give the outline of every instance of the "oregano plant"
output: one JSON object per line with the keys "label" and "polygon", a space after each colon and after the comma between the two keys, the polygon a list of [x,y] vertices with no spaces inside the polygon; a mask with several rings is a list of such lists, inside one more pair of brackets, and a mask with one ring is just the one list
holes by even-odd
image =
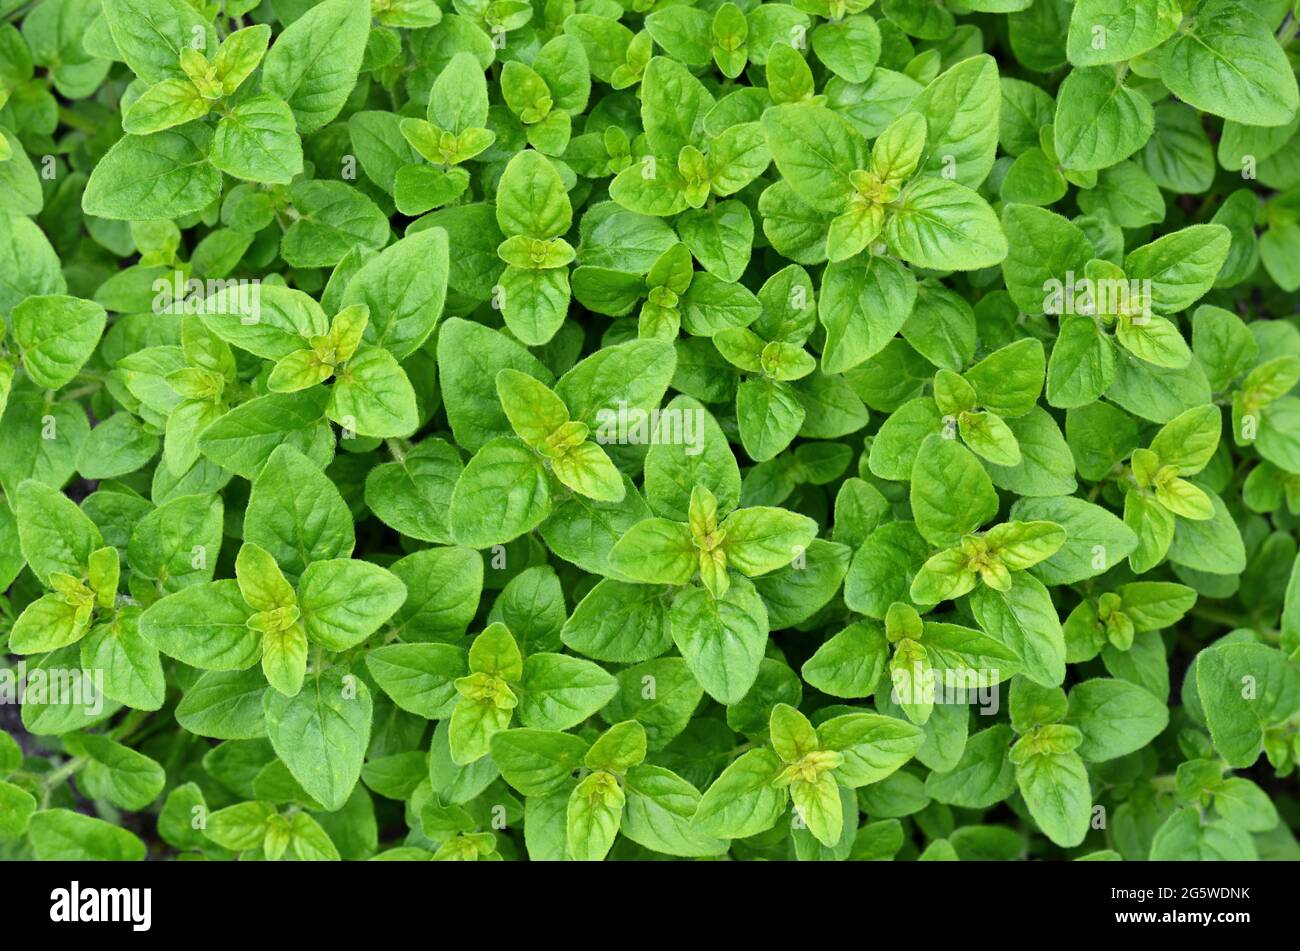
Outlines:
{"label": "oregano plant", "polygon": [[1276,0],[0,0],[0,858],[51,860],[1300,860],[1300,296],[1300,5]]}

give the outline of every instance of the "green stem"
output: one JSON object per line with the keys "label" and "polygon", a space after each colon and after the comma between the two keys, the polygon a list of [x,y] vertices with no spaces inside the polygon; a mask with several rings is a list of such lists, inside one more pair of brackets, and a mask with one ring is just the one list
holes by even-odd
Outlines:
{"label": "green stem", "polygon": [[[88,757],[74,756],[52,771],[41,776],[41,809],[48,808],[54,790],[91,761]],[[118,742],[124,741],[137,731],[150,718],[146,711],[133,710],[118,725],[108,732],[108,736]]]}
{"label": "green stem", "polygon": [[75,400],[84,396],[92,395],[102,388],[102,383],[97,382],[63,393],[59,402]]}
{"label": "green stem", "polygon": [[1225,625],[1233,629],[1252,626],[1250,619],[1242,617],[1233,613],[1209,607],[1198,606],[1191,611],[1193,616],[1215,623]]}
{"label": "green stem", "polygon": [[749,750],[755,748],[758,744],[752,741],[740,745],[733,749],[728,755],[728,759],[734,759]]}
{"label": "green stem", "polygon": [[6,23],[15,21],[23,16],[33,6],[30,3],[21,5],[21,6],[0,18],[0,23]]}
{"label": "green stem", "polygon": [[41,810],[47,809],[54,790],[78,771],[89,761],[83,757],[74,757],[52,772],[45,774],[42,781],[41,800]]}
{"label": "green stem", "polygon": [[69,127],[85,133],[92,136],[98,131],[97,126],[93,121],[79,115],[68,107],[60,106],[58,110],[58,120]]}
{"label": "green stem", "polygon": [[1167,774],[1150,778],[1150,783],[1153,789],[1157,792],[1171,793],[1176,790],[1176,777],[1172,774]]}
{"label": "green stem", "polygon": [[109,736],[120,743],[131,736],[143,725],[149,720],[149,714],[145,711],[133,710],[115,727],[109,731]]}
{"label": "green stem", "polygon": [[1300,32],[1300,20],[1293,16],[1288,18],[1279,31],[1277,35],[1277,41],[1285,50]]}

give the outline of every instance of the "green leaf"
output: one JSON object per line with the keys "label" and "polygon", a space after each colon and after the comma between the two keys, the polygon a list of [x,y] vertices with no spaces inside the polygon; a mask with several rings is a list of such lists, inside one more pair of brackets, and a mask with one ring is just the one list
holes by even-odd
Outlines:
{"label": "green leaf", "polygon": [[212,580],[222,542],[224,508],[219,496],[209,495],[185,495],[170,499],[146,515],[133,528],[127,550],[127,562],[134,576],[154,580],[163,593],[173,593],[191,585]]}
{"label": "green leaf", "polygon": [[672,638],[692,672],[708,694],[721,703],[734,703],[743,697],[758,676],[758,669],[767,641],[767,611],[753,587],[742,579],[734,578],[723,597],[715,598],[704,588],[688,588],[676,597],[670,611]]}
{"label": "green leaf", "polygon": [[977,55],[960,61],[931,81],[912,103],[912,108],[926,117],[928,130],[925,160],[921,163],[923,170],[941,175],[971,189],[978,187],[985,179],[994,163],[998,134],[998,118],[1001,99],[998,66],[990,55]]}
{"label": "green leaf", "polygon": [[822,773],[813,781],[797,780],[790,785],[790,794],[796,814],[811,834],[825,846],[833,846],[840,838],[844,820],[842,804],[837,784],[830,773]]}
{"label": "green leaf", "polygon": [[[382,210],[360,191],[342,182],[330,181],[300,181],[291,186],[289,196],[298,216],[285,232],[281,242],[281,256],[292,266],[301,268],[334,266],[340,262],[355,245],[368,250],[378,250],[386,244],[390,236],[389,224]],[[340,0],[327,0],[332,4]]]}
{"label": "green leaf", "polygon": [[801,675],[806,682],[831,696],[849,698],[869,696],[875,689],[883,672],[888,650],[883,628],[870,621],[860,621],[847,627],[824,642],[802,667]]}
{"label": "green leaf", "polygon": [[332,449],[332,434],[323,416],[328,393],[321,389],[310,389],[298,393],[269,395],[255,398],[233,409],[207,427],[200,436],[199,445],[205,457],[250,480],[255,479],[277,446],[291,446],[321,465],[330,460]]}
{"label": "green leaf", "polygon": [[145,858],[146,848],[144,843],[132,833],[103,820],[84,815],[62,808],[42,810],[33,814],[29,822],[28,833],[34,853],[39,861],[141,861]]}
{"label": "green leaf", "polygon": [[1013,734],[1006,724],[992,726],[971,736],[959,761],[951,770],[931,773],[925,781],[925,793],[939,802],[964,808],[984,809],[1003,800],[1015,790],[1015,769],[1007,755]]}
{"label": "green leaf", "polygon": [[1075,6],[1070,20],[1067,48],[1070,62],[1078,66],[1091,66],[1133,59],[1157,46],[1174,33],[1182,18],[1182,12],[1175,0],[1080,0]]}
{"label": "green leaf", "polygon": [[366,654],[367,667],[381,689],[401,708],[428,719],[444,719],[449,715],[458,695],[453,681],[469,673],[464,649],[448,644],[392,644],[373,649]]}
{"label": "green leaf", "polygon": [[1064,169],[1086,171],[1108,168],[1129,157],[1146,143],[1154,129],[1154,115],[1150,102],[1139,92],[1129,89],[1110,68],[1075,68],[1062,84],[1059,90],[1054,128],[1055,148]]}
{"label": "green leaf", "polygon": [[311,640],[333,651],[347,650],[361,643],[378,629],[403,605],[407,595],[407,587],[391,572],[372,563],[347,559],[315,561],[306,568],[299,583],[298,597],[303,623]]}
{"label": "green leaf", "polygon": [[31,817],[37,809],[37,802],[31,794],[17,786],[7,782],[0,782],[0,839],[15,839],[21,837],[26,831]]}
{"label": "green leaf", "polygon": [[918,531],[930,542],[939,547],[950,546],[994,517],[998,506],[997,496],[987,474],[971,452],[952,439],[932,433],[920,447],[912,473],[910,500]]}
{"label": "green leaf", "polygon": [[1254,763],[1260,752],[1265,729],[1283,722],[1300,709],[1300,669],[1279,651],[1261,644],[1225,643],[1207,649],[1197,656],[1196,669],[1197,690],[1216,749],[1231,767],[1244,768]]}
{"label": "green leaf", "polygon": [[269,184],[288,184],[303,168],[302,147],[295,125],[294,115],[283,100],[272,95],[260,95],[244,100],[218,122],[211,145],[210,160],[215,167],[237,178]]}
{"label": "green leaf", "polygon": [[702,796],[691,783],[667,769],[643,763],[630,769],[625,780],[626,801],[621,831],[627,838],[655,852],[684,857],[697,857],[722,855],[728,847],[721,839],[700,834],[692,823]]}
{"label": "green leaf", "polygon": [[43,583],[48,583],[51,572],[60,572],[77,577],[84,575],[88,568],[92,552],[104,545],[100,531],[76,504],[56,490],[33,480],[26,480],[19,485],[15,501],[19,540],[26,563]]}
{"label": "green leaf", "polygon": [[419,421],[416,395],[411,383],[393,355],[386,349],[373,347],[360,350],[347,364],[331,390],[327,415],[347,430],[362,436],[388,438],[410,435],[418,426]]}
{"label": "green leaf", "polygon": [[453,446],[441,439],[425,439],[394,462],[383,463],[370,470],[365,482],[365,501],[379,519],[402,534],[423,541],[446,544],[450,539],[447,512],[453,488],[463,468],[459,454]]}
{"label": "green leaf", "polygon": [[348,283],[342,301],[344,305],[365,304],[371,316],[365,331],[365,340],[386,348],[400,361],[414,352],[433,332],[441,315],[446,292],[449,266],[447,232],[440,228],[430,228],[399,240],[366,262]]}
{"label": "green leaf", "polygon": [[1152,308],[1162,313],[1176,312],[1188,307],[1208,291],[1227,257],[1231,234],[1222,225],[1194,225],[1165,236],[1130,252],[1125,259],[1124,271],[1129,278],[1151,282],[1150,301]]}
{"label": "green leaf", "polygon": [[578,725],[606,705],[618,688],[613,677],[597,664],[565,655],[552,653],[529,654],[524,664],[519,709],[520,720],[527,726],[537,729],[563,730]]}
{"label": "green leaf", "polygon": [[202,49],[214,44],[214,30],[194,8],[180,0],[109,0],[103,6],[103,12],[115,48],[136,75],[148,83],[155,83],[172,76],[183,76],[179,64],[180,52],[199,39]]}
{"label": "green leaf", "polygon": [[573,774],[581,765],[590,744],[576,736],[560,732],[535,729],[509,729],[494,735],[491,742],[492,757],[501,769],[503,779],[526,796],[545,796],[569,787]]}
{"label": "green leaf", "polygon": [[1062,315],[1060,325],[1060,333],[1053,347],[1047,373],[1047,400],[1054,407],[1069,408],[1087,406],[1093,403],[1108,389],[1115,376],[1115,359],[1114,346],[1092,318],[1076,315]]}
{"label": "green leaf", "polygon": [[535,357],[513,339],[481,325],[454,318],[447,321],[439,332],[438,345],[439,378],[448,417],[457,444],[475,453],[494,437],[512,435],[512,430],[502,408],[495,386],[496,373],[503,368],[517,369],[548,383],[554,377]]}
{"label": "green leaf", "polygon": [[365,683],[335,667],[309,678],[302,691],[294,697],[287,697],[275,691],[267,691],[263,701],[268,736],[276,753],[307,792],[330,812],[342,808],[359,777],[371,727],[373,703]]}
{"label": "green leaf", "polygon": [[1091,799],[1086,768],[1077,753],[1039,753],[1016,765],[1016,781],[1031,815],[1047,837],[1062,847],[1074,847],[1082,842],[1088,830],[1091,813]]}
{"label": "green leaf", "polygon": [[305,134],[321,129],[338,115],[351,91],[362,63],[370,27],[370,10],[362,0],[324,0],[293,21],[276,39],[263,61],[263,88],[269,93],[287,102],[293,111],[299,130]]}
{"label": "green leaf", "polygon": [[103,308],[93,302],[65,296],[31,296],[12,310],[13,339],[21,349],[24,368],[34,381],[45,388],[57,389],[71,382],[92,354],[106,325],[106,314]]}
{"label": "green leaf", "polygon": [[152,759],[106,737],[90,734],[75,736],[70,742],[88,757],[88,762],[78,777],[78,783],[89,796],[96,799],[106,799],[120,808],[132,811],[141,811],[156,799],[163,789],[166,777],[163,768]]}
{"label": "green leaf", "polygon": [[292,575],[299,575],[314,561],[346,557],[352,553],[355,542],[350,511],[334,484],[309,458],[290,446],[282,446],[273,451],[253,484],[248,503],[248,519],[245,540],[259,545],[271,554],[282,568]]}
{"label": "green leaf", "polygon": [[551,494],[546,473],[537,456],[516,440],[501,437],[488,443],[475,454],[460,476],[452,493],[450,522],[453,535],[458,543],[469,547],[482,548],[505,543],[536,527],[551,513]]}
{"label": "green leaf", "polygon": [[96,626],[81,642],[81,663],[86,668],[104,670],[103,688],[105,695],[116,701],[136,709],[156,710],[162,707],[165,694],[165,678],[158,651],[139,631],[139,611],[122,611],[110,622]]}
{"label": "green leaf", "polygon": [[92,172],[82,199],[82,207],[86,214],[113,220],[146,220],[198,213],[218,199],[221,192],[221,173],[206,160],[212,137],[211,130],[199,122],[142,136],[128,135],[117,141]]}
{"label": "green leaf", "polygon": [[1057,613],[1047,589],[1039,581],[1024,573],[1012,573],[1010,589],[1000,592],[981,584],[971,595],[970,606],[980,627],[997,641],[1009,648],[1020,658],[1022,672],[1033,682],[1046,686],[1059,685],[1065,677],[1065,643]]}
{"label": "green leaf", "polygon": [[1288,123],[1300,107],[1300,96],[1295,77],[1268,24],[1251,9],[1217,0],[1198,10],[1187,31],[1178,33],[1163,52],[1161,78],[1174,94],[1194,107],[1251,125],[1274,126]]}
{"label": "green leaf", "polygon": [[612,846],[620,826],[626,794],[610,774],[597,770],[581,781],[569,798],[566,818],[567,840],[570,855],[577,861],[601,861]]}
{"label": "green leaf", "polygon": [[786,808],[787,795],[772,783],[782,766],[779,757],[767,748],[746,751],[727,767],[704,793],[693,816],[693,826],[700,833],[725,839],[743,838],[763,832],[772,827]]}
{"label": "green leaf", "polygon": [[1053,555],[1033,566],[1032,573],[1047,585],[1070,584],[1104,573],[1130,555],[1138,545],[1136,534],[1117,517],[1103,507],[1074,497],[1063,496],[1054,498],[1020,499],[1012,507],[1011,514],[1014,519],[1051,521],[1065,528],[1066,538],[1064,544]]}
{"label": "green leaf", "polygon": [[577,605],[562,629],[561,637],[565,645],[578,652],[601,661],[632,663],[649,659],[665,652],[672,643],[672,632],[663,589],[653,585],[639,585],[606,579],[599,582]]}
{"label": "green leaf", "polygon": [[201,313],[206,327],[226,342],[266,359],[279,360],[302,348],[311,337],[326,334],[329,328],[329,321],[321,306],[310,296],[300,291],[274,285],[258,286],[255,291],[236,285],[218,291],[201,302]]}
{"label": "green leaf", "polygon": [[1009,255],[1007,241],[992,210],[977,193],[953,181],[940,178],[920,178],[902,194],[898,210],[887,222],[885,236],[891,248],[903,259],[916,266],[947,271],[974,270],[999,264]]}
{"label": "green leaf", "polygon": [[1155,832],[1150,849],[1150,859],[1158,861],[1242,861],[1257,859],[1257,852],[1249,834],[1235,825],[1220,821],[1203,822],[1197,809],[1188,807],[1175,810]]}
{"label": "green leaf", "polygon": [[719,528],[725,533],[723,546],[729,565],[752,578],[788,565],[804,553],[819,529],[814,520],[783,509],[767,507],[752,507],[738,510],[725,518]]}
{"label": "green leaf", "polygon": [[1139,687],[1123,680],[1095,679],[1082,682],[1071,689],[1069,699],[1069,713],[1065,722],[1075,725],[1084,736],[1077,753],[1088,762],[1100,762],[1116,758],[1143,747],[1164,729],[1169,719],[1167,708],[1161,700]]}
{"label": "green leaf", "polygon": [[235,580],[224,580],[189,586],[156,602],[148,608],[140,618],[140,632],[162,653],[204,670],[243,670],[258,661],[261,651],[259,634],[246,625],[253,612],[246,604]]}
{"label": "green leaf", "polygon": [[867,167],[867,146],[865,140],[849,122],[824,107],[806,104],[777,105],[764,113],[762,119],[768,147],[783,178],[806,203],[819,210],[838,211],[845,207],[853,187],[848,177],[852,171]]}
{"label": "green leaf", "polygon": [[878,782],[892,774],[920,749],[924,736],[918,727],[897,718],[869,713],[853,713],[831,718],[817,727],[817,734],[824,748],[839,751],[844,757],[843,763],[831,772],[836,780],[847,787],[856,788]]}

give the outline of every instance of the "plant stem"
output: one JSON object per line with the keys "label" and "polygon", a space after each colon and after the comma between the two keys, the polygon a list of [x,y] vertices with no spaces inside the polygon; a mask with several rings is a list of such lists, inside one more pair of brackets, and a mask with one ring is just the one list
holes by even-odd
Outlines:
{"label": "plant stem", "polygon": [[58,120],[69,127],[90,135],[97,133],[97,127],[94,122],[79,115],[69,108],[60,105],[58,109]]}
{"label": "plant stem", "polygon": [[1252,626],[1250,619],[1225,611],[1209,607],[1198,606],[1191,611],[1192,615],[1201,619],[1224,625],[1233,629]]}
{"label": "plant stem", "polygon": [[89,761],[83,757],[74,757],[55,770],[44,775],[42,782],[41,810],[48,808],[51,797],[55,789],[83,767]]}

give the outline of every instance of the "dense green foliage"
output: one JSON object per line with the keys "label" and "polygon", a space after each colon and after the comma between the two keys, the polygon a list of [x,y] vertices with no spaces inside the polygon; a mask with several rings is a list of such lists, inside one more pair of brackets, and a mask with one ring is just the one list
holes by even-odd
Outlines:
{"label": "dense green foliage", "polygon": [[0,726],[0,856],[16,858],[481,859],[1298,858],[1300,750],[1300,318],[1300,156],[1297,9],[1283,0],[0,0]]}

